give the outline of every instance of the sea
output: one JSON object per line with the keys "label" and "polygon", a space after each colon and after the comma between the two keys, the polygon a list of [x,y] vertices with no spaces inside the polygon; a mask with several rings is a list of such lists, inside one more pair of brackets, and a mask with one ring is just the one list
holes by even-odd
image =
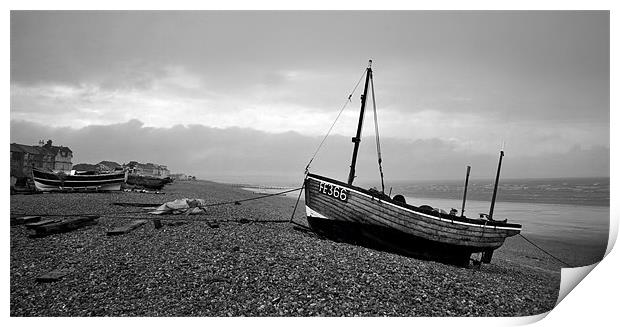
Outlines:
{"label": "sea", "polygon": [[[566,178],[562,179],[514,179],[502,181],[498,187],[493,216],[496,220],[508,219],[523,226],[522,234],[540,238],[551,237],[558,240],[582,244],[606,241],[609,233],[610,207],[610,185],[609,178]],[[463,208],[464,182],[449,181],[445,182],[405,182],[393,183],[392,194],[403,194],[409,203],[416,205],[426,204],[449,212],[452,208],[457,209],[460,215]],[[479,217],[480,213],[489,214],[494,185],[493,181],[469,181],[464,210],[466,217]]]}
{"label": "sea", "polygon": [[[529,239],[537,242],[550,241],[570,247],[589,251],[590,255],[603,257],[609,236],[610,218],[610,178],[598,178],[513,179],[500,180],[493,215],[496,220],[506,219],[510,222],[521,224],[523,228],[521,234]],[[463,206],[464,181],[401,181],[393,182],[387,181],[385,192],[392,196],[399,194],[404,195],[408,203],[416,206],[427,205],[449,212],[452,208],[457,209],[460,216]],[[478,218],[480,213],[489,213],[494,186],[494,182],[489,180],[469,180],[464,212],[467,217]],[[246,189],[263,193],[275,193],[288,188],[295,188],[300,186],[285,183],[270,185],[261,185],[247,186]],[[365,188],[380,188],[380,183],[363,182],[358,185]],[[299,192],[294,192],[287,195],[296,198]]]}

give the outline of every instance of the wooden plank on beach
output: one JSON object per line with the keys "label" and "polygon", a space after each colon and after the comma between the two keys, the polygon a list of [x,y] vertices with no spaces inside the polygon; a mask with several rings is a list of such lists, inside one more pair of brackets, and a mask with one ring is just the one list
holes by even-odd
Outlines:
{"label": "wooden plank on beach", "polygon": [[30,223],[25,225],[26,228],[30,229],[34,229],[37,227],[42,226],[48,224],[54,223],[62,221],[61,219],[44,219],[46,220],[41,220],[36,222]]}
{"label": "wooden plank on beach", "polygon": [[108,236],[125,234],[147,223],[149,221],[145,220],[134,220],[128,224],[113,229],[107,232]]}
{"label": "wooden plank on beach", "polygon": [[42,216],[23,216],[21,217],[11,218],[11,226],[32,223],[39,221],[40,221],[41,217]]}
{"label": "wooden plank on beach", "polygon": [[33,228],[35,232],[35,236],[44,236],[52,234],[59,233],[68,232],[85,226],[97,224],[96,219],[100,217],[95,215],[88,216],[83,216],[73,217],[63,220],[59,222],[47,224]]}
{"label": "wooden plank on beach", "polygon": [[51,271],[37,277],[36,281],[40,283],[53,282],[57,281],[70,274],[73,273],[73,269],[58,269]]}

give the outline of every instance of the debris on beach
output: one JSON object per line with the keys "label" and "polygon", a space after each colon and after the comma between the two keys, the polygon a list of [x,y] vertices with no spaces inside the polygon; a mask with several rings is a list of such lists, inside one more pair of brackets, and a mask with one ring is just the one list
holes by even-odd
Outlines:
{"label": "debris on beach", "polygon": [[40,221],[41,217],[42,216],[24,216],[20,217],[14,217],[16,218],[11,217],[10,224],[10,226],[27,224]]}
{"label": "debris on beach", "polygon": [[28,229],[36,229],[37,227],[53,223],[61,222],[63,220],[61,219],[44,219],[46,220],[41,220],[34,222],[26,224],[25,227]]}
{"label": "debris on beach", "polygon": [[82,227],[97,224],[97,219],[100,217],[96,215],[91,215],[89,216],[80,216],[68,218],[60,221],[43,224],[36,225],[31,227],[35,232],[34,237],[41,237],[46,236],[51,234],[67,232],[75,230]]}
{"label": "debris on beach", "polygon": [[128,233],[133,230],[147,223],[147,220],[141,219],[143,220],[135,220],[126,225],[121,226],[113,229],[107,232],[107,236],[119,235]]}
{"label": "debris on beach", "polygon": [[185,198],[181,199],[177,199],[173,201],[167,202],[158,207],[153,211],[149,213],[159,215],[168,214],[184,214],[188,215],[192,214],[207,213],[205,206],[206,206],[206,201],[202,199],[192,199]]}

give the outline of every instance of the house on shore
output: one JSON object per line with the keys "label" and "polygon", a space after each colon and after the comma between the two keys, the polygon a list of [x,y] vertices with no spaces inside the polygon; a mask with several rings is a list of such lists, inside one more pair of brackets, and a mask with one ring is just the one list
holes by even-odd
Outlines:
{"label": "house on shore", "polygon": [[140,176],[161,178],[165,178],[170,176],[170,172],[167,167],[168,166],[151,163],[142,164],[136,161],[131,161],[127,164],[124,164],[123,167],[125,169],[131,174]]}
{"label": "house on shore", "polygon": [[70,171],[72,168],[72,157],[73,159],[72,151],[68,147],[60,146],[52,146],[52,140],[48,140],[42,147],[46,150],[53,155],[54,168],[51,170],[60,171]]}
{"label": "house on shore", "polygon": [[176,173],[174,174],[170,174],[170,178],[174,180],[183,181],[189,181],[196,180],[196,177],[191,175],[188,175],[184,173]]}
{"label": "house on shore", "polygon": [[174,180],[182,181],[186,181],[189,180],[189,176],[184,173],[176,173],[174,174],[170,174],[170,177]]}
{"label": "house on shore", "polygon": [[33,146],[14,143],[10,143],[10,176],[18,178],[32,176],[32,167],[46,170],[62,171],[69,172],[72,168],[72,163],[71,161],[73,157],[72,152],[68,147],[60,146],[53,146],[51,140],[48,140],[47,143],[39,142],[39,146]]}

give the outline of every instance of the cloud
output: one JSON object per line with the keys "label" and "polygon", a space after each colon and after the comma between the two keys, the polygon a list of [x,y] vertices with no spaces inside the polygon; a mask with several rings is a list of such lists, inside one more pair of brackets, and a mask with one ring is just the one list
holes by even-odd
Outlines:
{"label": "cloud", "polygon": [[[105,125],[95,125],[77,129],[65,127],[52,127],[25,121],[11,121],[11,142],[34,144],[40,139],[52,139],[54,144],[68,146],[73,150],[75,163],[95,163],[105,159],[123,163],[134,160],[168,165],[172,171],[194,174],[202,178],[228,181],[291,182],[301,178],[304,168],[320,142],[321,137],[305,136],[295,132],[279,133],[268,133],[246,128],[215,128],[202,125],[176,125],[169,128],[148,127],[138,120],[132,120],[124,123]],[[473,165],[472,178],[490,178],[494,177],[497,160],[497,151],[478,154],[464,151],[455,143],[438,139],[407,140],[394,138],[385,138],[382,142],[385,177],[389,180],[444,179],[460,179],[466,165]],[[514,155],[508,151],[505,159],[503,177],[542,177],[609,176],[609,147],[580,148],[575,146],[569,151],[552,155]],[[342,179],[348,175],[352,145],[349,137],[335,135],[329,138],[312,164],[311,171]],[[378,180],[374,139],[364,138],[360,151],[357,173],[360,182]]]}
{"label": "cloud", "polygon": [[306,12],[243,11],[165,12],[52,12],[12,11],[11,16],[11,83],[27,86],[42,84],[79,86],[94,85],[105,90],[141,90],[153,88],[156,81],[164,81],[167,93],[177,85],[201,85],[196,94],[217,94],[229,99],[245,99],[247,103],[282,106],[291,103],[325,113],[337,108],[347,96],[370,56],[375,59],[377,92],[381,104],[404,113],[431,109],[448,113],[469,112],[513,120],[607,120],[609,108],[609,12],[461,12]]}
{"label": "cloud", "polygon": [[[198,124],[218,128],[240,127],[254,129],[272,133],[296,132],[304,135],[315,136],[323,135],[334,120],[345,96],[328,110],[296,101],[296,91],[285,87],[271,87],[285,80],[316,81],[321,78],[312,73],[300,71],[282,71],[263,84],[257,85],[242,97],[208,90],[205,79],[182,66],[163,67],[157,78],[152,79],[141,88],[111,89],[91,84],[50,84],[24,85],[16,83],[11,86],[11,119],[24,120],[56,127],[69,126],[78,128],[90,125],[106,125],[137,119],[151,127],[170,127],[175,125]],[[463,151],[486,153],[496,150],[505,141],[511,150],[520,155],[563,152],[576,144],[583,146],[609,146],[609,122],[567,119],[543,120],[488,114],[473,110],[441,110],[430,107],[405,112],[398,105],[383,104],[379,97],[378,111],[381,136],[404,139],[429,139],[436,138],[453,142]],[[357,124],[359,104],[359,100],[350,102],[335,126],[333,134],[354,135]],[[365,122],[364,135],[374,135],[370,103]],[[454,100],[467,103],[468,98]]]}
{"label": "cloud", "polygon": [[[332,122],[372,57],[381,137],[385,140],[386,165],[393,165],[399,176],[441,176],[439,172],[427,171],[422,167],[435,165],[443,171],[460,171],[465,158],[475,158],[477,167],[492,170],[495,154],[505,141],[508,158],[523,160],[514,175],[522,174],[531,162],[530,174],[548,173],[537,160],[563,157],[580,163],[575,175],[605,171],[587,167],[588,158],[576,159],[591,149],[609,148],[609,12],[452,12],[378,11],[290,12],[259,11],[153,12],[11,11],[11,121],[38,125],[34,132],[42,135],[23,139],[27,143],[51,137],[78,145],[77,136],[94,143],[107,138],[116,140],[114,154],[127,145],[130,149],[153,148],[149,141],[167,145],[165,150],[221,173],[228,167],[233,171],[252,171],[240,158],[249,154],[254,162],[283,171],[303,163],[308,156],[302,149],[313,149]],[[350,138],[357,124],[361,83],[333,130],[334,138],[329,140],[335,154],[326,156],[324,169],[346,174],[350,152]],[[201,140],[193,152],[181,152],[166,140],[185,145]],[[366,115],[364,137],[372,137],[372,113]],[[266,164],[270,157],[286,158],[286,165]],[[79,156],[91,153],[86,144],[80,146]],[[369,171],[375,172],[373,159],[368,159]],[[372,154],[371,141],[362,144]],[[573,175],[567,167],[557,172]],[[571,152],[576,145],[583,150]]]}

